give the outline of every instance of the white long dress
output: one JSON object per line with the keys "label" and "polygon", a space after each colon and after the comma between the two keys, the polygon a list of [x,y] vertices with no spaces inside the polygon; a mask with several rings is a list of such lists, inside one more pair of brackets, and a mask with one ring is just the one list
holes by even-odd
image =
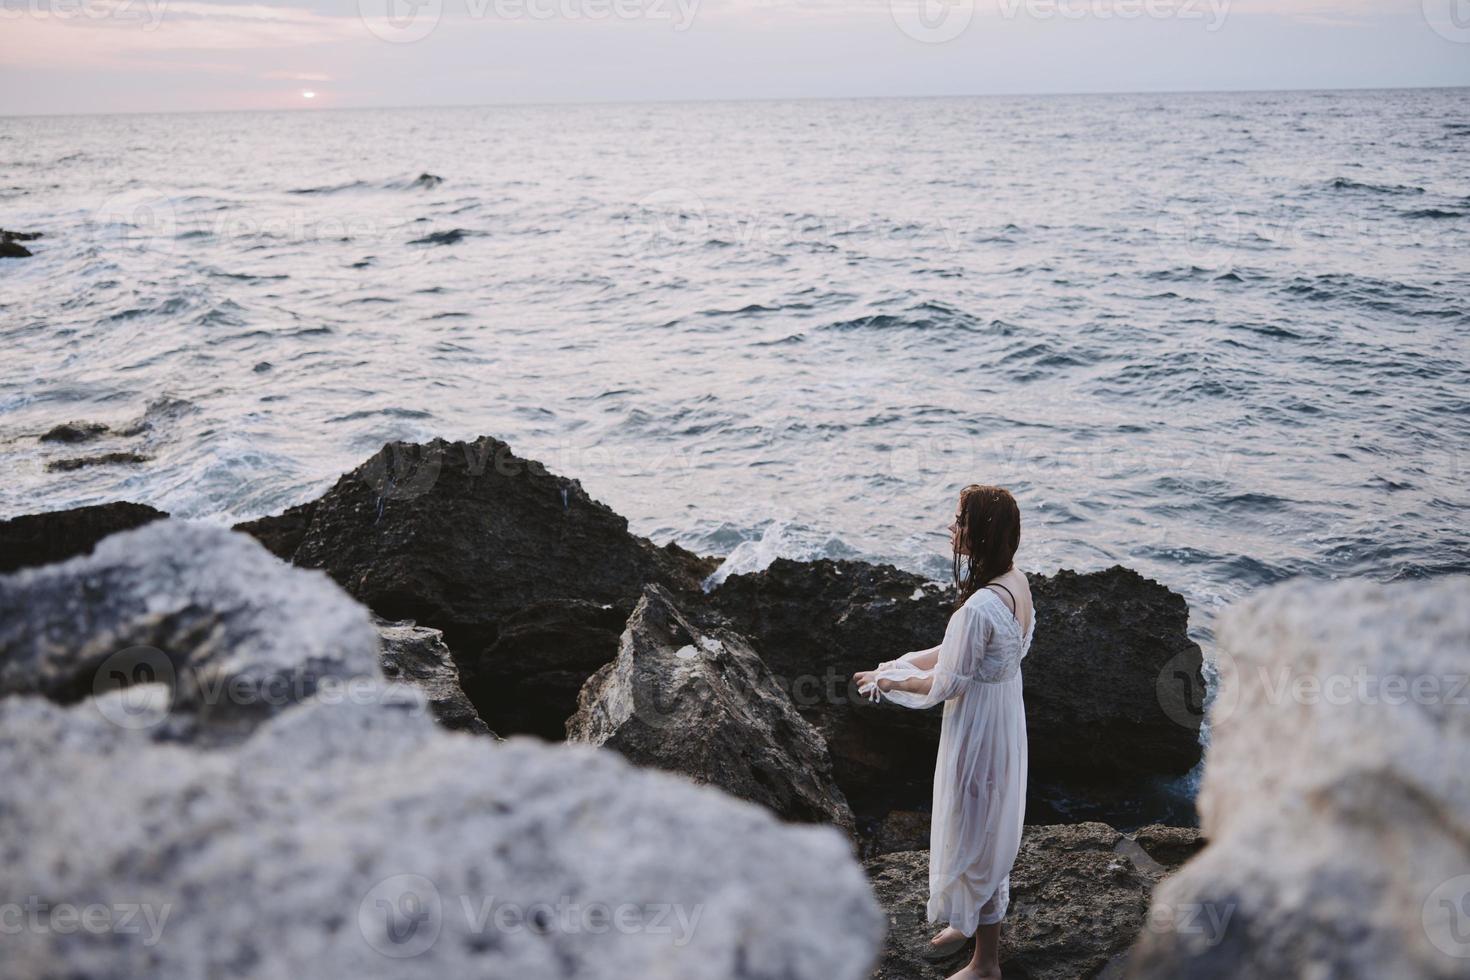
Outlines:
{"label": "white long dress", "polygon": [[[928,695],[899,691],[883,692],[882,697],[905,707],[921,709],[944,703],[934,783],[930,846],[930,896],[926,915],[930,922],[945,921],[968,936],[980,925],[1001,922],[1009,903],[1009,875],[1019,849],[1023,827],[1028,755],[1020,666],[1035,632],[1035,612],[1025,631],[995,589],[980,588],[952,614],[940,647],[908,654],[879,666],[876,677],[898,681],[921,676],[933,677]],[[935,668],[927,671],[916,667],[913,660],[938,650]]]}

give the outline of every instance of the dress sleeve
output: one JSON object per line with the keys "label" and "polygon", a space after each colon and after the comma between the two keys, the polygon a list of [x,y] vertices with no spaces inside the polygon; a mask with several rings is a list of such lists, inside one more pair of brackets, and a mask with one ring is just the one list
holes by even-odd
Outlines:
{"label": "dress sleeve", "polygon": [[878,666],[878,670],[899,665],[905,663],[917,666],[918,659],[938,652],[940,648],[938,645],[921,651],[913,651],[905,654],[893,661],[884,662]]}
{"label": "dress sleeve", "polygon": [[962,691],[967,680],[975,675],[975,669],[982,655],[987,634],[985,612],[967,603],[950,616],[935,667],[929,671],[920,670],[901,658],[894,667],[880,669],[876,679],[902,680],[918,676],[929,676],[933,682],[928,695],[896,690],[884,692],[882,696],[895,704],[914,709],[928,708],[954,697]]}

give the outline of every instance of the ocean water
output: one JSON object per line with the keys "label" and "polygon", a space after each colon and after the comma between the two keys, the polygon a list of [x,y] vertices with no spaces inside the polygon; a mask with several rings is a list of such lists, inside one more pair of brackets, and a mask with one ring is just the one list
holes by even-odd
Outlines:
{"label": "ocean water", "polygon": [[[481,108],[0,119],[0,225],[45,234],[30,260],[1,261],[0,517],[121,498],[221,521],[255,517],[312,497],[388,440],[493,434],[582,483],[644,533],[755,568],[777,554],[864,557],[947,577],[946,533],[955,491],[973,480],[1010,486],[1024,508],[1021,566],[1034,571],[1127,564],[1185,593],[1202,640],[1219,605],[1285,576],[1408,578],[1470,569],[1466,450],[1470,450],[1470,89]],[[39,434],[66,420],[98,420],[130,432],[82,448],[39,443]],[[58,459],[130,451],[147,460],[53,472]]]}

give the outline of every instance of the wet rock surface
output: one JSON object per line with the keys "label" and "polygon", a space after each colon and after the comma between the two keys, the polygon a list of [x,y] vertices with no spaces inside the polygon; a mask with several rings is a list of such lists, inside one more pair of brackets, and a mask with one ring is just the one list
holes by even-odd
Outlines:
{"label": "wet rock surface", "polygon": [[853,817],[843,796],[831,779],[831,762],[824,739],[801,716],[744,637],[723,628],[698,626],[681,612],[665,589],[649,586],[628,621],[616,659],[599,669],[582,689],[577,713],[566,722],[568,740],[613,748],[634,763],[675,772],[765,806],[789,820],[832,823],[852,833]]}
{"label": "wet rock surface", "polygon": [[110,432],[110,427],[106,423],[79,421],[59,424],[50,429],[39,437],[40,442],[54,442],[70,444],[92,441]]}
{"label": "wet rock surface", "polygon": [[[1470,743],[1466,652],[1470,649],[1470,576],[1450,576],[1434,580],[1393,584],[1294,581],[1272,587],[1227,611],[1218,629],[1222,681],[1210,713],[1212,744],[1198,799],[1202,827],[1211,842],[1156,894],[1155,911],[1166,926],[1142,934],[1131,961],[1131,978],[1216,978],[1289,976],[1463,978],[1470,960]],[[1204,920],[1170,915],[1180,909],[1204,909]]]}
{"label": "wet rock surface", "polygon": [[91,552],[97,543],[109,535],[167,517],[166,513],[145,505],[129,502],[114,502],[60,511],[21,516],[0,523],[0,573],[48,564]]}
{"label": "wet rock surface", "polygon": [[[1151,855],[1134,840],[1103,824],[1027,826],[1011,880],[1011,904],[1002,928],[1002,971],[1007,980],[1071,980],[1120,976],[1133,938],[1145,927],[1151,891],[1168,872],[1167,851]],[[890,924],[882,961],[872,976],[877,980],[914,980],[946,977],[960,968],[972,952],[970,945],[939,964],[923,959],[930,939],[945,925],[927,923],[928,850],[887,853],[865,863]],[[1196,831],[1174,827],[1180,837],[1199,837]]]}
{"label": "wet rock surface", "polygon": [[31,257],[34,253],[19,243],[34,241],[42,237],[41,233],[34,233],[18,232],[0,229],[0,258],[18,258]]}
{"label": "wet rock surface", "polygon": [[47,471],[60,472],[68,472],[92,466],[147,463],[152,460],[152,456],[132,451],[117,451],[82,457],[73,457],[49,461],[46,465]]}

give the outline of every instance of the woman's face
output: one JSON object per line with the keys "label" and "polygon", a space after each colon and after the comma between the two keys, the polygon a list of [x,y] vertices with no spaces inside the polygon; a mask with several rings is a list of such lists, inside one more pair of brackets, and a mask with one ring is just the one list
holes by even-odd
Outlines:
{"label": "woman's face", "polygon": [[952,549],[955,554],[969,556],[969,551],[965,533],[963,500],[962,499],[955,504],[955,516],[949,527],[951,534]]}

